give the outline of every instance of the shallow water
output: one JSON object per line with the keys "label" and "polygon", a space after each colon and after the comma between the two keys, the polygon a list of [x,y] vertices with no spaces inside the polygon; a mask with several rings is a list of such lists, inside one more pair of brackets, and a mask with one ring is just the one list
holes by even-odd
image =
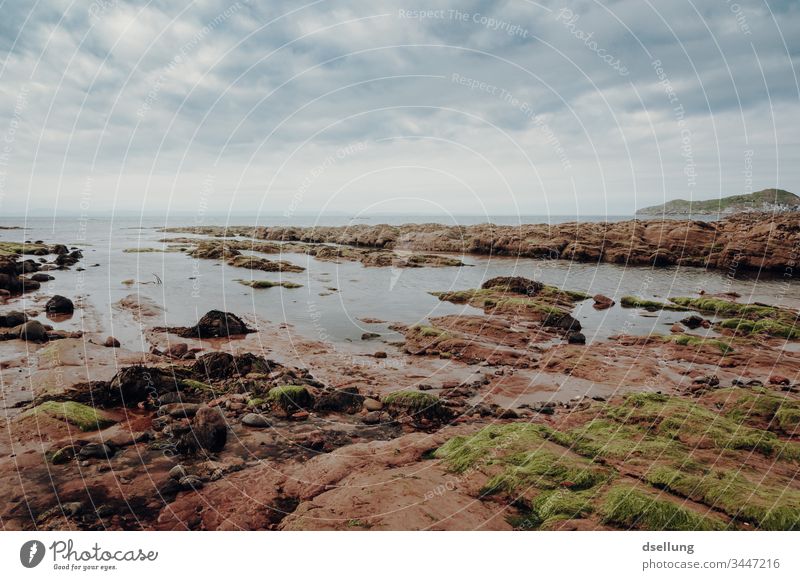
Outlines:
{"label": "shallow water", "polygon": [[[796,308],[800,307],[800,285],[764,276],[732,280],[726,273],[692,268],[634,268],[614,265],[467,255],[461,258],[469,266],[460,268],[368,268],[353,262],[332,263],[319,261],[303,254],[285,254],[279,257],[308,268],[304,273],[285,274],[261,272],[231,267],[215,260],[195,260],[182,253],[124,253],[125,248],[162,247],[158,239],[187,236],[158,232],[157,227],[195,224],[194,218],[173,219],[166,225],[163,219],[61,219],[33,218],[26,221],[5,218],[0,225],[23,225],[26,230],[0,230],[0,241],[40,240],[83,247],[85,272],[53,271],[56,280],[43,284],[40,291],[14,300],[14,308],[40,307],[41,299],[56,293],[83,300],[84,308],[71,319],[54,323],[55,328],[74,329],[117,336],[121,341],[142,340],[140,330],[128,314],[112,306],[124,297],[138,293],[164,308],[163,315],[147,324],[191,325],[207,310],[220,309],[236,313],[248,319],[290,324],[305,337],[337,344],[359,341],[363,332],[376,332],[389,341],[400,337],[388,329],[389,322],[418,323],[430,317],[456,313],[480,313],[471,307],[441,302],[428,292],[474,288],[494,276],[520,275],[571,290],[604,294],[616,299],[629,294],[663,300],[671,296],[693,296],[700,292],[738,292],[742,301],[756,301]],[[602,311],[593,310],[591,300],[579,304],[575,312],[589,341],[621,333],[667,333],[672,323],[686,316],[679,312],[648,313],[616,307]],[[276,281],[287,280],[304,285],[298,289],[251,289],[235,281],[250,278]],[[437,221],[432,217],[407,216],[391,219],[384,216],[359,223],[384,222]],[[205,224],[225,224],[226,217],[204,217]],[[366,324],[358,319],[367,317],[380,319],[388,323]],[[325,224],[352,223],[348,218],[333,218]],[[128,287],[121,282],[128,278],[141,282]],[[164,284],[154,283],[157,275]],[[245,218],[234,221],[244,225]]]}

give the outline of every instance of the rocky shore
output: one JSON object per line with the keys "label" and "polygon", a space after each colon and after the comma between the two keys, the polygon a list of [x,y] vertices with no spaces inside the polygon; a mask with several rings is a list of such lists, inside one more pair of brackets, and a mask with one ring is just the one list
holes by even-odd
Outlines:
{"label": "rocky shore", "polygon": [[504,226],[485,224],[470,226],[446,226],[438,224],[372,225],[359,224],[339,227],[208,227],[172,228],[166,231],[196,233],[215,236],[238,235],[258,240],[342,245],[348,247],[417,252],[443,252],[459,254],[479,254],[655,266],[681,265],[717,269],[765,270],[779,273],[792,272],[800,253],[800,223],[795,213],[771,214],[746,213],[734,215],[715,222],[691,220],[636,220],[604,223],[582,222]]}
{"label": "rocky shore", "polygon": [[[666,303],[627,296],[619,301],[555,287],[521,276],[499,276],[469,290],[429,289],[439,301],[473,307],[471,312],[431,318],[423,324],[393,324],[403,340],[389,343],[367,333],[358,346],[344,352],[279,322],[228,312],[218,303],[181,327],[158,325],[157,308],[132,294],[114,307],[130,312],[142,329],[141,342],[53,330],[14,306],[34,273],[74,266],[81,255],[64,247],[40,244],[28,260],[28,244],[0,258],[6,303],[0,311],[4,415],[0,419],[0,520],[5,530],[63,529],[488,530],[626,529],[673,530],[800,530],[800,326],[796,309],[691,291]],[[279,272],[303,270],[298,265],[243,253],[276,254],[284,242],[318,259],[358,261],[366,267],[459,267],[460,261],[431,252],[472,252],[598,260],[657,266],[675,264],[780,270],[791,266],[800,228],[782,217],[760,224],[739,217],[712,224],[676,222],[449,228],[434,225],[264,229],[178,228],[212,237],[173,241],[194,257],[240,267]],[[623,334],[588,344],[574,310],[585,302],[598,310],[623,309],[633,317],[668,309],[683,317],[662,334]],[[67,297],[53,295],[42,307],[55,320],[82,306]],[[246,240],[213,237],[224,234],[256,235]]]}

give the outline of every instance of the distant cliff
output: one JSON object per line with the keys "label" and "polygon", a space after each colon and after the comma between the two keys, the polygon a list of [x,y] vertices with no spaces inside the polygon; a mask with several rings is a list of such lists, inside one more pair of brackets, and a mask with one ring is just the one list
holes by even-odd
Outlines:
{"label": "distant cliff", "polygon": [[772,188],[748,194],[731,196],[725,198],[699,201],[673,200],[661,205],[643,208],[636,211],[637,215],[673,215],[730,214],[751,211],[764,211],[768,212],[793,211],[800,210],[800,197],[788,191]]}

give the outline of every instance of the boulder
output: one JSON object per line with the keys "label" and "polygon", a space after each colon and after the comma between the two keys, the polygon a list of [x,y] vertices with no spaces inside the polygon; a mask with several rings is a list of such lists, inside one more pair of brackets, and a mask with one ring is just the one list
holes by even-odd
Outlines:
{"label": "boulder", "polygon": [[47,330],[43,324],[35,320],[31,320],[18,327],[18,337],[23,340],[31,342],[43,342],[47,340]]}
{"label": "boulder", "polygon": [[247,426],[255,428],[266,428],[271,426],[270,422],[263,415],[255,413],[247,413],[242,419],[242,423]]}
{"label": "boulder", "polygon": [[105,348],[106,347],[113,348],[119,348],[121,345],[119,341],[115,337],[111,336],[107,337],[104,343]]}
{"label": "boulder", "polygon": [[705,320],[701,316],[695,315],[691,315],[679,321],[685,326],[690,329],[696,329],[704,325]]}
{"label": "boulder", "polygon": [[13,328],[22,325],[28,321],[28,316],[24,312],[16,311],[10,311],[5,314],[0,316],[0,327]]}
{"label": "boulder", "polygon": [[345,388],[328,391],[323,392],[316,401],[315,409],[321,411],[343,412],[352,414],[361,410],[364,400],[364,396],[360,395],[357,387],[345,387]]}
{"label": "boulder", "polygon": [[71,300],[63,296],[56,295],[49,299],[45,306],[45,309],[48,314],[72,314],[74,311],[74,305]]}
{"label": "boulder", "polygon": [[570,344],[586,344],[586,339],[585,335],[579,332],[570,332],[567,336],[567,342]]}
{"label": "boulder", "polygon": [[55,278],[49,274],[38,272],[29,277],[32,280],[40,283],[54,280]]}
{"label": "boulder", "polygon": [[514,276],[516,277],[495,277],[483,283],[481,289],[490,289],[532,296],[537,294],[545,287],[542,283],[522,277]]}
{"label": "boulder", "polygon": [[615,305],[615,301],[607,296],[601,294],[597,294],[593,297],[594,303],[593,307],[598,310],[601,310],[609,308]]}
{"label": "boulder", "polygon": [[216,310],[212,310],[204,315],[195,326],[175,330],[178,335],[185,338],[215,338],[246,334],[254,331],[247,327],[245,323],[237,316],[233,314]]}
{"label": "boulder", "polygon": [[180,448],[187,452],[203,449],[212,452],[217,452],[223,449],[227,441],[227,425],[224,416],[218,408],[203,406],[197,412],[192,421],[190,431],[182,435]]}

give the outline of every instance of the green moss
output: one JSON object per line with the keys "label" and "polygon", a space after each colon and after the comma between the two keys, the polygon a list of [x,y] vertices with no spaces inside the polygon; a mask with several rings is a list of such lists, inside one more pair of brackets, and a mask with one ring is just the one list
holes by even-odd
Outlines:
{"label": "green moss", "polygon": [[261,406],[266,404],[268,401],[267,399],[261,398],[256,397],[256,398],[249,399],[247,402],[247,407],[252,408]]}
{"label": "green moss", "polygon": [[685,334],[675,334],[673,335],[665,336],[664,340],[668,342],[672,342],[681,346],[689,346],[697,348],[710,347],[716,348],[723,354],[728,354],[733,351],[733,349],[730,344],[722,340],[705,338],[693,335]]}
{"label": "green moss", "polygon": [[679,531],[699,531],[720,530],[724,528],[724,523],[695,512],[672,501],[630,486],[616,485],[606,495],[602,508],[603,522],[627,528],[636,528],[650,530]]}
{"label": "green moss", "polygon": [[25,412],[23,416],[27,417],[31,416],[36,417],[43,415],[69,423],[76,426],[82,431],[93,431],[106,428],[116,422],[93,408],[73,401],[62,402],[48,401],[37,406]]}
{"label": "green moss", "polygon": [[776,317],[781,309],[774,307],[762,305],[736,303],[726,300],[715,298],[692,298],[680,297],[670,299],[673,303],[683,307],[703,312],[715,314],[719,316],[727,316],[743,318],[751,318],[755,319]]}
{"label": "green moss", "polygon": [[591,295],[583,292],[563,289],[553,286],[545,285],[542,289],[539,294],[543,296],[552,297],[556,299],[562,298],[572,302],[579,302],[591,298]]}
{"label": "green moss", "polygon": [[800,530],[800,493],[791,489],[769,485],[763,480],[757,483],[748,479],[735,471],[726,471],[710,470],[705,473],[697,474],[662,466],[651,470],[646,476],[648,482],[658,487],[705,504],[724,512],[735,520],[751,523],[764,530]]}
{"label": "green moss", "polygon": [[125,253],[156,253],[165,252],[164,248],[144,247],[135,247],[131,248],[127,248],[122,251]]}
{"label": "green moss", "polygon": [[424,392],[413,390],[399,391],[390,394],[383,398],[383,403],[389,413],[396,416],[401,415],[406,415],[419,418],[425,418],[431,420],[441,420],[447,416],[447,411],[438,397]]}
{"label": "green moss", "polygon": [[730,329],[740,334],[749,335],[758,334],[762,334],[789,339],[800,339],[800,327],[790,323],[776,320],[766,319],[755,321],[742,318],[729,318],[718,323],[719,327]]}
{"label": "green moss", "polygon": [[775,418],[778,427],[787,434],[796,435],[800,434],[800,408],[798,408],[798,402],[795,400],[791,406],[783,406],[776,411]]}
{"label": "green moss", "polygon": [[650,311],[668,310],[675,311],[684,311],[688,309],[679,305],[678,305],[650,300],[633,296],[623,296],[620,301],[621,306],[625,308],[638,308]]}
{"label": "green moss", "polygon": [[452,438],[436,451],[434,456],[442,460],[451,471],[461,473],[473,468],[479,463],[483,463],[503,451],[531,449],[541,446],[544,442],[544,435],[548,434],[550,430],[540,425],[520,423],[514,423],[503,425],[493,425],[483,428],[475,434],[468,437],[459,436]]}
{"label": "green moss", "polygon": [[215,391],[213,386],[203,382],[191,379],[183,379],[181,382],[182,386],[191,390],[197,391],[203,393],[212,393]]}
{"label": "green moss", "polygon": [[430,338],[444,338],[448,336],[447,332],[441,329],[432,326],[424,325],[418,325],[414,327],[423,337]]}
{"label": "green moss", "polygon": [[307,388],[303,386],[291,385],[285,385],[272,388],[268,393],[267,398],[273,403],[288,413],[309,408],[313,405],[313,398]]}
{"label": "green moss", "polygon": [[592,503],[595,496],[595,490],[574,492],[568,489],[558,489],[560,490],[545,491],[536,496],[530,507],[530,512],[526,515],[512,519],[512,525],[524,529],[548,529],[565,520],[583,518],[589,516],[594,510]]}
{"label": "green moss", "polygon": [[28,254],[41,255],[50,253],[50,249],[48,245],[41,244],[21,243],[15,242],[0,242],[0,255],[19,255]]}
{"label": "green moss", "polygon": [[266,280],[246,280],[238,279],[235,281],[243,285],[251,287],[255,289],[264,289],[276,287],[281,287],[289,289],[301,288],[303,285],[287,281],[279,282],[274,282]]}

